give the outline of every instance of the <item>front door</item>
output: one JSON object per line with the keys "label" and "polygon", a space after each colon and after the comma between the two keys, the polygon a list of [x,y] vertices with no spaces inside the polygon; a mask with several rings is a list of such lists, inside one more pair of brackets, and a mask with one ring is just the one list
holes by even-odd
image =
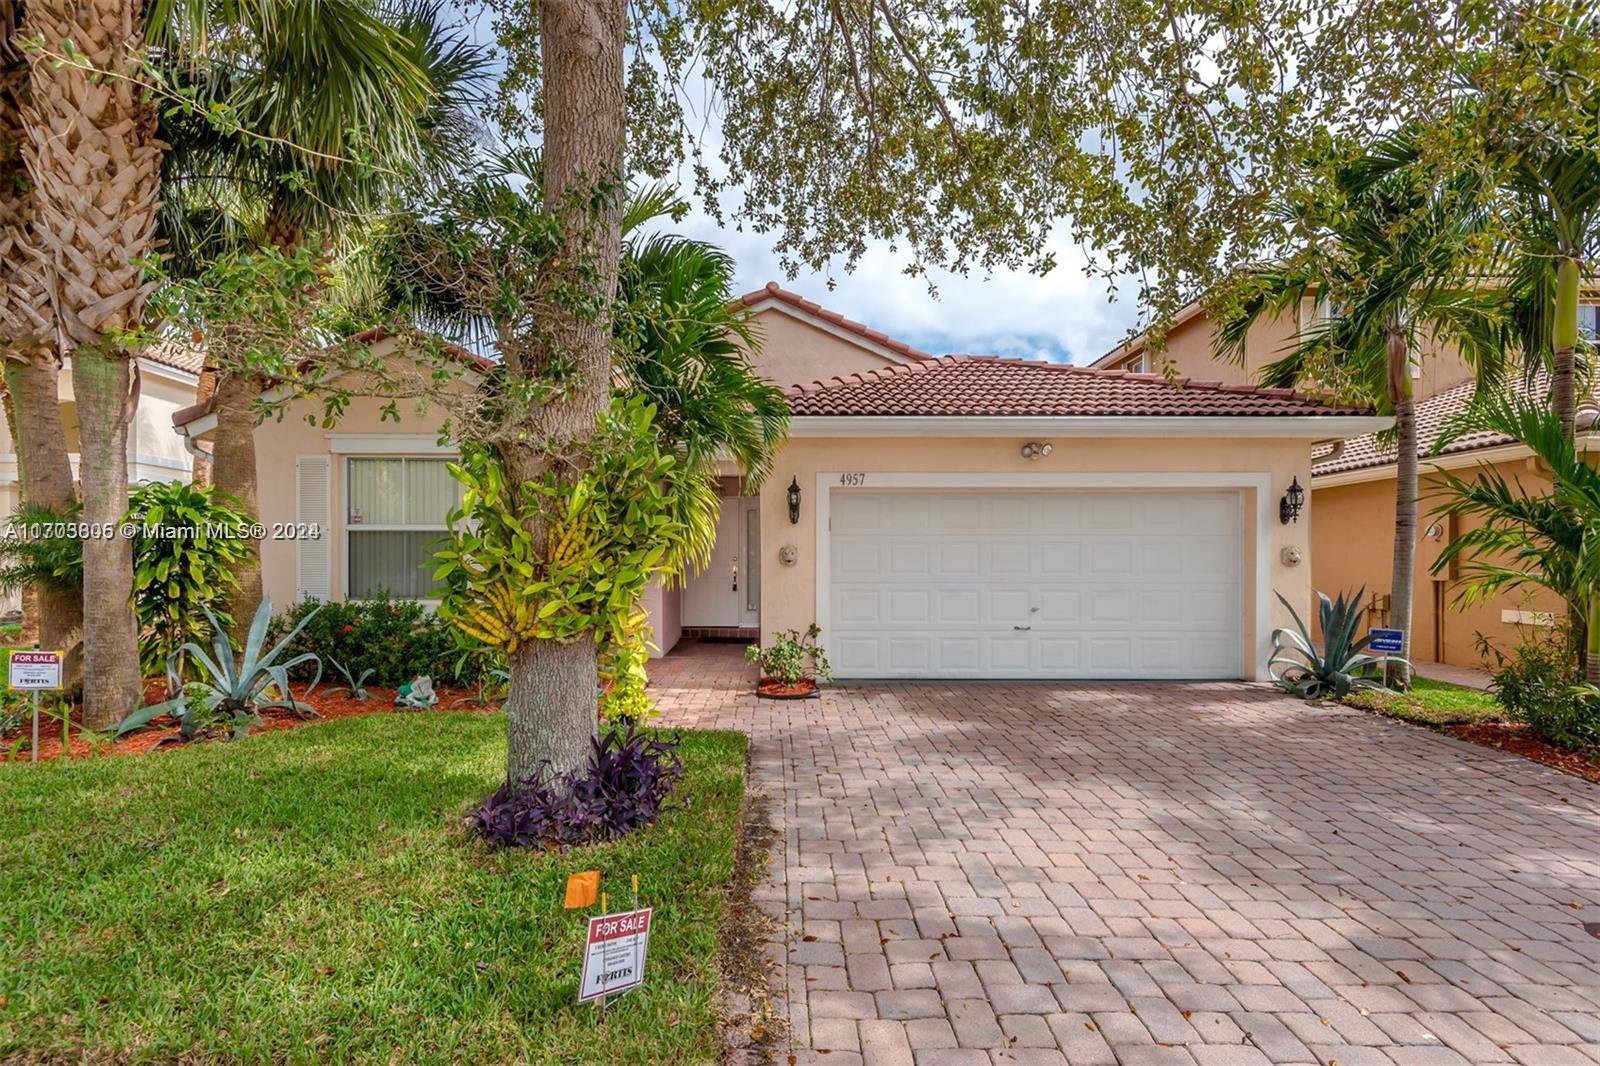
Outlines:
{"label": "front door", "polygon": [[759,626],[759,501],[757,497],[722,497],[715,541],[710,560],[704,569],[690,577],[685,588],[682,624],[687,627],[753,628]]}

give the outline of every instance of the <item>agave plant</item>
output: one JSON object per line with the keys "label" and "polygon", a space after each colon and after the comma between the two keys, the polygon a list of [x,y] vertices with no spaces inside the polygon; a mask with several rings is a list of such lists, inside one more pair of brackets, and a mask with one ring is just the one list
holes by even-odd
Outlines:
{"label": "agave plant", "polygon": [[349,691],[352,697],[359,701],[366,702],[369,698],[369,694],[365,686],[367,682],[375,672],[373,668],[367,668],[358,675],[353,675],[350,669],[336,659],[329,658],[334,669],[344,678],[346,684],[326,691],[330,694],[339,691]]}
{"label": "agave plant", "polygon": [[[1269,670],[1274,681],[1285,690],[1309,700],[1333,696],[1341,699],[1357,688],[1382,688],[1381,674],[1383,661],[1365,651],[1370,641],[1370,634],[1356,635],[1363,616],[1364,587],[1352,596],[1341,593],[1333,600],[1319,591],[1319,618],[1323,639],[1320,652],[1309,630],[1292,605],[1279,593],[1278,598],[1290,612],[1299,632],[1281,628],[1273,631],[1273,654],[1269,662]],[[1401,663],[1405,661],[1395,657],[1392,661]]]}
{"label": "agave plant", "polygon": [[[245,738],[263,708],[285,708],[305,718],[319,717],[313,707],[291,696],[288,671],[309,661],[318,667],[310,687],[314,688],[321,676],[320,657],[309,652],[278,662],[287,647],[317,612],[313,610],[269,651],[262,651],[272,612],[270,598],[265,598],[256,611],[240,658],[236,661],[226,630],[207,608],[202,607],[212,625],[212,648],[210,653],[193,643],[185,643],[168,661],[169,686],[182,694],[177,697],[136,711],[121,722],[113,734],[118,737],[145,726],[164,713],[179,719],[181,740],[190,741],[208,732],[214,726],[231,726],[233,739]],[[203,677],[183,687],[176,674],[180,655],[199,668]]]}

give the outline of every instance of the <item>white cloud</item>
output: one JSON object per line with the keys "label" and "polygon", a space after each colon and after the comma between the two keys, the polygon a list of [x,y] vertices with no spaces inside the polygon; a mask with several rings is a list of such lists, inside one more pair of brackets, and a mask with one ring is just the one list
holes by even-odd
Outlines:
{"label": "white cloud", "polygon": [[1125,338],[1138,322],[1137,301],[1130,285],[1117,293],[1115,302],[1109,302],[1106,282],[1081,272],[1085,257],[1077,247],[1060,243],[1056,249],[1059,267],[1044,277],[1023,273],[999,273],[986,277],[933,272],[930,277],[938,296],[929,293],[929,279],[905,275],[906,255],[883,242],[873,242],[853,273],[836,273],[832,292],[825,274],[804,273],[792,280],[785,275],[767,235],[723,229],[697,210],[673,230],[720,245],[737,259],[741,291],[751,291],[771,281],[846,316],[935,354],[961,352],[1087,363]]}

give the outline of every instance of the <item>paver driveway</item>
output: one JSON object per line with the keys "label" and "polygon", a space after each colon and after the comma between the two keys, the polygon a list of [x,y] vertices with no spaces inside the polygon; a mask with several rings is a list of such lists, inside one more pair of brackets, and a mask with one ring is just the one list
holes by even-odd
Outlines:
{"label": "paver driveway", "polygon": [[1600,788],[1522,760],[1357,712],[1312,711],[1265,688],[1245,685],[848,684],[806,703],[756,701],[736,647],[705,645],[669,656],[652,670],[667,721],[750,731],[757,785],[781,800],[782,843],[770,905],[788,921],[785,980],[798,1061],[900,1063],[1337,1064],[1600,1063],[1600,943],[1583,926],[1600,920]]}

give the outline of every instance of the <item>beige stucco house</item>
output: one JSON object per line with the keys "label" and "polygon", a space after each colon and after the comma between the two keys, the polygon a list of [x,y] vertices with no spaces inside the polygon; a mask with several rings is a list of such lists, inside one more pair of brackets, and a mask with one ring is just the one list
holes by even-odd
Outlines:
{"label": "beige stucco house", "polygon": [[[1371,434],[1317,449],[1310,486],[1312,581],[1316,589],[1331,593],[1365,588],[1369,623],[1378,627],[1389,622],[1394,527],[1395,451]],[[1435,574],[1432,568],[1445,546],[1467,529],[1453,519],[1423,517],[1417,555],[1411,647],[1413,662],[1475,667],[1485,665],[1479,637],[1503,651],[1514,647],[1529,627],[1545,627],[1564,609],[1558,598],[1543,592],[1510,593],[1464,603],[1459,565]],[[1487,466],[1537,492],[1548,486],[1525,447],[1504,437],[1481,433],[1464,439],[1436,457],[1431,454],[1435,439],[1449,417],[1465,409],[1474,395],[1473,372],[1455,349],[1442,346],[1422,353],[1413,371],[1422,462],[1421,495],[1424,514],[1441,502],[1441,470],[1466,478]],[[1321,310],[1308,301],[1294,322],[1266,322],[1249,335],[1244,365],[1218,361],[1213,354],[1213,322],[1198,303],[1180,313],[1161,352],[1154,351],[1139,336],[1103,355],[1092,366],[1103,369],[1148,369],[1228,382],[1254,381],[1264,365],[1280,355]],[[1599,300],[1581,307],[1583,327],[1594,336]],[[1600,451],[1600,436],[1590,429],[1581,445]]]}
{"label": "beige stucco house", "polygon": [[[1314,450],[1387,424],[1363,410],[1253,386],[1170,382],[1159,376],[968,356],[933,357],[770,284],[743,298],[763,337],[758,367],[789,390],[793,411],[791,435],[758,495],[741,496],[736,470],[727,469],[717,543],[709,564],[679,589],[654,590],[650,605],[656,640],[665,651],[684,634],[746,638],[818,623],[838,675],[849,678],[1263,678],[1272,628],[1288,621],[1274,591],[1304,609],[1311,597],[1311,521],[1280,521],[1280,500],[1293,483],[1310,482]],[[257,429],[262,519],[268,525],[317,524],[319,537],[271,540],[262,549],[265,588],[280,606],[303,596],[337,599],[390,591],[425,598],[430,592],[424,561],[456,491],[442,468],[452,449],[438,442],[439,411],[411,411],[398,423],[380,419],[380,400],[357,400],[334,429],[317,428],[295,409]],[[204,404],[176,415],[177,431],[203,446],[215,423]],[[392,338],[373,338],[383,356],[405,358]]]}
{"label": "beige stucco house", "polygon": [[[198,350],[176,347],[155,348],[135,361],[139,390],[127,442],[128,476],[131,485],[146,481],[189,480],[194,458],[185,447],[183,438],[173,433],[173,414],[194,403],[203,356]],[[0,440],[6,443],[0,459],[0,513],[11,515],[20,503],[17,454],[10,450],[11,432],[0,409]],[[70,362],[59,372],[58,395],[69,460],[75,477],[78,472],[78,423]],[[20,597],[14,593],[0,598],[0,613],[14,612],[20,608]]]}

